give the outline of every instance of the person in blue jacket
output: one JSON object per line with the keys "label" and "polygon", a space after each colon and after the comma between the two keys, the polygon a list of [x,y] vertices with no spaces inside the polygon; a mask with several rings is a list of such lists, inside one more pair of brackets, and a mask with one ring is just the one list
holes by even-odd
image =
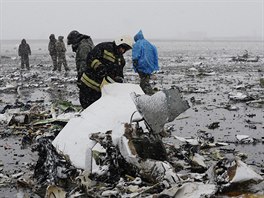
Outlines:
{"label": "person in blue jacket", "polygon": [[150,77],[153,72],[157,70],[159,70],[158,61],[158,55],[156,47],[147,40],[145,39],[143,35],[142,30],[140,30],[134,37],[135,44],[133,45],[132,52],[133,69],[139,74],[140,82],[140,86],[144,92],[146,94],[150,95],[154,94],[154,91],[151,86],[149,80],[150,82]]}

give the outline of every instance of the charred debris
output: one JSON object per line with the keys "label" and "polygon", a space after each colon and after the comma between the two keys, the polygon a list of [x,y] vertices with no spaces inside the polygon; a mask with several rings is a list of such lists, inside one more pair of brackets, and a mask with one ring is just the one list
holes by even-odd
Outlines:
{"label": "charred debris", "polygon": [[[7,105],[1,111],[1,115],[6,117],[1,121],[6,123],[8,127],[14,130],[22,129],[21,149],[31,146],[33,152],[38,152],[38,159],[27,179],[23,173],[11,177],[1,172],[1,186],[16,182],[17,188],[28,188],[41,197],[154,197],[212,197],[223,194],[251,193],[260,198],[263,194],[263,177],[257,173],[248,165],[243,162],[243,155],[233,150],[224,149],[230,142],[217,142],[211,134],[205,131],[197,131],[197,136],[188,138],[170,135],[171,128],[165,128],[165,124],[173,120],[189,108],[189,104],[181,98],[180,90],[175,88],[170,90],[161,91],[150,97],[145,95],[141,96],[135,94],[131,96],[141,117],[133,119],[133,114],[129,123],[122,123],[121,127],[123,131],[122,137],[113,138],[114,131],[91,132],[89,137],[101,148],[93,148],[91,160],[92,168],[88,171],[74,166],[68,156],[58,150],[52,145],[52,141],[71,118],[80,116],[80,109],[68,102],[62,102],[52,105],[48,110],[39,103],[17,103],[13,106]],[[249,144],[258,143],[262,141],[245,136],[237,135],[237,142],[231,142],[235,144]],[[166,100],[160,103],[156,98],[162,93]],[[219,122],[214,122],[207,127],[213,129],[219,126]],[[2,138],[11,134],[1,133]],[[151,102],[158,107],[154,108],[150,107]]]}

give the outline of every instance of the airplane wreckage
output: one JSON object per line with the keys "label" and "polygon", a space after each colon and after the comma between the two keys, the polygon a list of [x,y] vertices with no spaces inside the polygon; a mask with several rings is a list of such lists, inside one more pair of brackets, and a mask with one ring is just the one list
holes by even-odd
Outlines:
{"label": "airplane wreckage", "polygon": [[[187,138],[170,135],[170,128],[165,129],[165,124],[172,121],[189,108],[188,102],[182,98],[180,91],[177,87],[167,90],[159,91],[151,96],[145,95],[139,85],[123,83],[112,83],[102,87],[102,97],[79,114],[73,116],[52,142],[47,138],[39,138],[32,149],[38,152],[39,158],[36,164],[33,177],[36,181],[35,191],[39,194],[48,198],[75,197],[143,197],[185,197],[191,198],[204,197],[212,197],[222,192],[235,190],[242,191],[246,186],[254,184],[255,188],[252,193],[263,192],[263,178],[236,156],[226,156],[222,153],[215,151],[213,155],[209,148],[225,147],[226,143],[214,142],[214,138],[208,133],[202,131],[198,133],[196,138]],[[256,197],[263,197],[261,194]]]}

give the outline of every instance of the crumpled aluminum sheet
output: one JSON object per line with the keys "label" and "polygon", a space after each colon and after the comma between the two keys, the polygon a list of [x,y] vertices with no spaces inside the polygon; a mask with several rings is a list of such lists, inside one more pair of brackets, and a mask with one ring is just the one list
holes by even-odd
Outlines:
{"label": "crumpled aluminum sheet", "polygon": [[137,109],[144,118],[145,120],[152,130],[154,134],[158,134],[162,131],[165,124],[172,121],[178,116],[185,111],[190,108],[190,107],[187,101],[182,99],[182,97],[180,93],[179,88],[175,87],[177,88],[166,90],[160,91],[151,96],[146,95],[142,95],[138,96],[134,94],[132,97]]}

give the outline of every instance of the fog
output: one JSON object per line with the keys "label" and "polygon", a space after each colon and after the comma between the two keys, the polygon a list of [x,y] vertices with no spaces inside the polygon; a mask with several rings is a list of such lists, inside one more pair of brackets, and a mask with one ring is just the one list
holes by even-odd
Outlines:
{"label": "fog", "polygon": [[147,38],[154,39],[216,39],[220,38],[249,39],[263,40],[264,36],[264,0],[217,1],[217,0],[204,1],[200,0],[194,1],[181,1],[145,0],[141,1],[137,0],[132,1],[126,0],[121,1],[115,0],[104,1],[100,0],[92,1],[87,0],[85,1],[64,0],[50,1],[35,0],[30,1],[24,0],[15,1],[11,0],[1,0],[1,40],[26,38],[27,39],[47,39],[50,34],[61,35],[66,36],[72,30],[77,30],[96,39],[113,38],[124,34],[135,35],[141,28]]}

